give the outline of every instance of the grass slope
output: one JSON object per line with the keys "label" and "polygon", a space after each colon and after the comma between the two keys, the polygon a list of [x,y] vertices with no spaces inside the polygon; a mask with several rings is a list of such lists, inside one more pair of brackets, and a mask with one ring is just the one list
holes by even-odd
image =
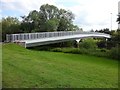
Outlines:
{"label": "grass slope", "polygon": [[5,88],[10,87],[15,88],[13,87],[22,88],[28,87],[31,88],[35,88],[39,87],[43,88],[47,87],[50,88],[52,87],[57,88],[55,87],[64,88],[117,88],[118,86],[118,62],[114,60],[109,60],[105,58],[101,58],[92,56],[81,55],[69,54],[52,52],[38,51],[34,51],[23,48],[14,44],[4,44],[3,47],[3,82],[2,80],[4,89]]}
{"label": "grass slope", "polygon": [[2,44],[0,42],[0,90],[2,87]]}

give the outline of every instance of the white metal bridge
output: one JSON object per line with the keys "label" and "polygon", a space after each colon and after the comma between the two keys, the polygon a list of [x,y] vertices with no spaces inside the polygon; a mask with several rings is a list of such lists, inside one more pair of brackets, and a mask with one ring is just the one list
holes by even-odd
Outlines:
{"label": "white metal bridge", "polygon": [[110,35],[108,34],[101,33],[95,32],[91,32],[75,31],[61,31],[57,32],[50,32],[34,33],[28,33],[12,34],[7,34],[6,37],[6,41],[9,42],[14,42],[19,44],[25,47],[26,49],[26,47],[30,47],[42,45],[54,43],[62,42],[70,40],[78,40],[84,38],[94,37],[101,38],[110,38]]}

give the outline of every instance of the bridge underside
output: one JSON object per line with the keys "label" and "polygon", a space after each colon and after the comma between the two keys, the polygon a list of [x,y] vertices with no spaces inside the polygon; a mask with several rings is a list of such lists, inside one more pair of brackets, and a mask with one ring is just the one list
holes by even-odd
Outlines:
{"label": "bridge underside", "polygon": [[[83,34],[79,35],[74,35],[68,36],[54,37],[48,38],[38,39],[28,40],[14,41],[17,43],[25,47],[25,48],[30,47],[38,46],[41,45],[45,45],[55,43],[63,42],[67,41],[80,39],[84,38],[88,38],[92,37],[96,38],[95,37],[99,38],[103,38],[103,37],[107,38],[107,37],[103,35],[99,35],[91,34],[89,35]],[[108,36],[108,38],[109,38],[109,37]]]}

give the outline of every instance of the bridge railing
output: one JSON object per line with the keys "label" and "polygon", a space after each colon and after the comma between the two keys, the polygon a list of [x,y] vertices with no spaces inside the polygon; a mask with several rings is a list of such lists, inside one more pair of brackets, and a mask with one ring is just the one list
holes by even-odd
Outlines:
{"label": "bridge railing", "polygon": [[[27,33],[13,34],[7,34],[6,37],[6,41],[8,42],[12,42],[24,40],[40,39],[45,38],[57,37],[64,36],[76,35],[81,34],[96,34],[103,35],[103,33],[91,32],[76,31],[75,31],[61,31],[57,32],[49,32],[35,33]],[[106,35],[108,35],[107,33]]]}

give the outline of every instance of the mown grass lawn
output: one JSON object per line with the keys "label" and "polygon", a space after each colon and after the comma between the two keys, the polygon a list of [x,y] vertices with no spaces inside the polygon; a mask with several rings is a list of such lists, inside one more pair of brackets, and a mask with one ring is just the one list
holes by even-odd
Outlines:
{"label": "mown grass lawn", "polygon": [[95,57],[93,56],[79,55],[62,53],[54,52],[38,51],[34,51],[26,49],[20,46],[18,46],[14,44],[4,44],[3,47],[3,81],[2,79],[3,84],[3,88],[15,88],[13,87],[22,88],[27,88],[25,87],[34,88],[58,88],[56,87],[63,88],[118,88],[118,61],[106,59],[106,58]]}

